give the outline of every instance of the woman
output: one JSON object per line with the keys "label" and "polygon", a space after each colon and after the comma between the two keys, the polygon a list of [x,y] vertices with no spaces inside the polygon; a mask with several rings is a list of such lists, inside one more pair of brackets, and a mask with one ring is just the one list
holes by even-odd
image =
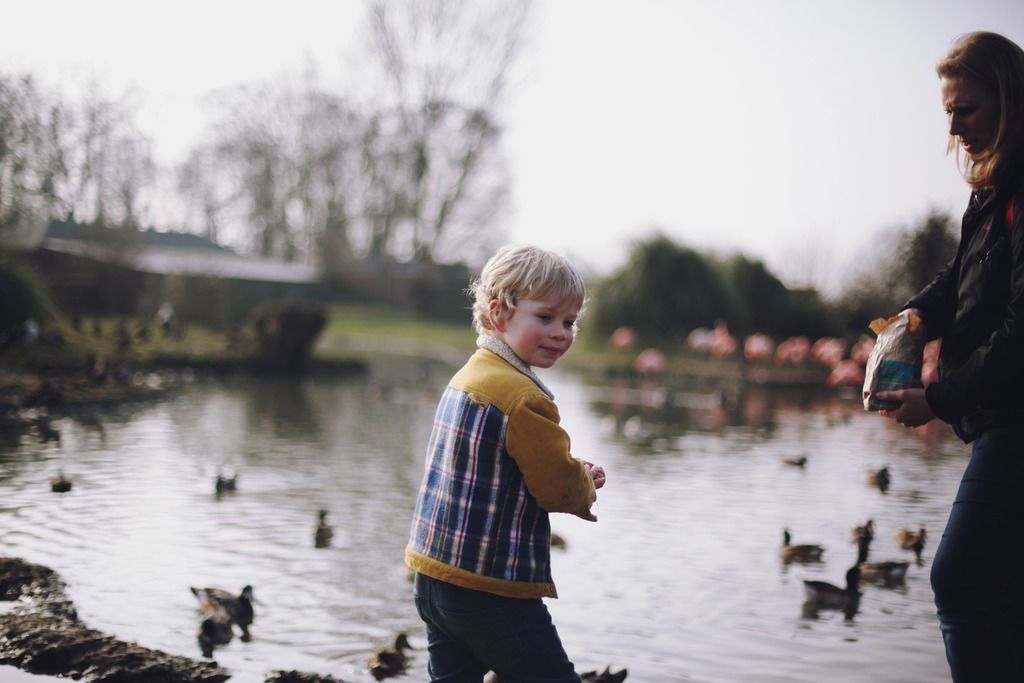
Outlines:
{"label": "woman", "polygon": [[933,563],[931,578],[948,660],[954,682],[981,681],[988,683],[1024,680],[1024,610],[1024,454],[1024,50],[999,34],[980,32],[960,37],[937,67],[944,106],[949,120],[949,150],[956,150],[958,163],[973,191],[963,218],[961,239],[955,259],[923,290],[904,306],[920,315],[930,339],[942,338],[938,380],[926,388],[879,392],[878,399],[900,401],[899,407],[881,413],[908,427],[923,425],[936,417],[951,424],[959,437],[972,445],[972,452]]}

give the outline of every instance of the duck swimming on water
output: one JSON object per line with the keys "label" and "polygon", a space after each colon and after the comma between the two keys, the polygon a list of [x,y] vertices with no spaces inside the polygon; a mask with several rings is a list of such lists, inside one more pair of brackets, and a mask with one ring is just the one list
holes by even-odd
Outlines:
{"label": "duck swimming on water", "polygon": [[791,544],[791,535],[789,529],[784,529],[783,537],[784,541],[781,550],[781,555],[784,562],[816,562],[821,560],[824,549],[821,545],[815,544],[799,544],[795,545]]}
{"label": "duck swimming on water", "polygon": [[237,490],[237,473],[233,473],[229,476],[219,472],[215,481],[215,492],[218,498],[225,493],[234,492]]}
{"label": "duck swimming on water", "polygon": [[329,512],[325,509],[320,509],[318,515],[318,522],[313,532],[314,544],[315,548],[326,548],[330,543],[334,534],[332,527],[326,521],[326,517]]}
{"label": "duck swimming on water", "polygon": [[873,519],[868,519],[864,525],[855,526],[852,531],[852,539],[854,543],[859,545],[862,541],[869,545],[874,537],[874,524]]}
{"label": "duck swimming on water", "polygon": [[405,671],[408,659],[404,650],[413,649],[405,633],[398,633],[392,647],[378,649],[371,654],[367,662],[367,668],[373,677],[378,681],[388,677],[395,676]]}
{"label": "duck swimming on water", "polygon": [[63,493],[70,491],[72,487],[72,481],[66,478],[62,471],[59,471],[58,474],[50,479],[51,492]]}
{"label": "duck swimming on water", "polygon": [[197,640],[204,657],[212,657],[213,651],[216,646],[229,644],[233,637],[232,620],[227,610],[220,604],[210,600],[203,589],[193,589],[200,602],[200,621],[197,631]]}
{"label": "duck swimming on water", "polygon": [[848,620],[852,619],[858,608],[861,595],[859,584],[862,572],[857,564],[846,570],[846,585],[842,588],[827,582],[815,580],[804,580],[805,598],[805,614],[813,615],[820,609],[842,610]]}
{"label": "duck swimming on water", "polygon": [[614,672],[611,671],[610,666],[608,666],[601,672],[593,671],[585,672],[580,675],[582,681],[590,683],[622,683],[627,676],[628,670],[624,669]]}
{"label": "duck swimming on water", "polygon": [[911,550],[914,552],[918,562],[920,565],[921,557],[926,538],[926,532],[924,527],[920,527],[916,532],[906,528],[901,528],[897,533],[896,539],[898,544],[902,549]]}
{"label": "duck swimming on water", "polygon": [[904,583],[910,563],[905,561],[889,561],[867,562],[870,541],[863,537],[858,544],[858,557],[857,562],[861,572],[861,580],[863,581],[881,584],[888,587],[894,587]]}
{"label": "duck swimming on water", "polygon": [[[580,681],[587,683],[621,683],[627,678],[628,669],[622,669],[618,671],[612,671],[609,664],[603,671],[588,671],[580,674]],[[503,683],[501,677],[492,671],[487,674],[484,679],[484,683]]]}
{"label": "duck swimming on water", "polygon": [[894,587],[904,583],[910,562],[906,561],[881,561],[879,562],[865,562],[860,565],[861,575],[863,581],[878,583],[888,587]]}
{"label": "duck swimming on water", "polygon": [[248,642],[251,638],[248,627],[253,623],[254,615],[253,603],[255,600],[252,585],[246,585],[238,596],[234,595],[229,592],[219,588],[201,588],[189,587],[195,596],[199,598],[201,603],[208,602],[212,605],[222,608],[228,616],[231,624],[237,625],[241,631],[241,641]]}
{"label": "duck swimming on water", "polygon": [[875,486],[884,493],[887,492],[891,482],[891,476],[888,467],[886,466],[876,470],[869,471],[867,477],[867,481],[870,485]]}

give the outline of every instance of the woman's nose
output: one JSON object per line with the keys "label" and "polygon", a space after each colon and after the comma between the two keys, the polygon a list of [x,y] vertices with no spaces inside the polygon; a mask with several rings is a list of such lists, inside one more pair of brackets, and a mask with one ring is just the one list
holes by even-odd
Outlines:
{"label": "woman's nose", "polygon": [[949,131],[950,135],[954,136],[962,134],[963,130],[963,124],[961,118],[955,114],[950,116]]}

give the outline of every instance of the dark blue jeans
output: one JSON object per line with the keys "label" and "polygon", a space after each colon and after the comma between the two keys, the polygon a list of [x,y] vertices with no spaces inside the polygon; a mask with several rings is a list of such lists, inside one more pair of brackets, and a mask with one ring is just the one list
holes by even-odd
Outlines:
{"label": "dark blue jeans", "polygon": [[931,577],[948,662],[954,683],[996,683],[1024,681],[1024,535],[1024,428],[990,429],[976,440],[932,566]]}
{"label": "dark blue jeans", "polygon": [[541,599],[515,599],[464,588],[430,578],[418,573],[415,579],[415,598],[417,609],[426,626],[429,655],[428,671],[432,682],[457,683],[481,683],[486,672],[495,671],[503,683],[579,683],[580,679],[565,652],[547,609]]}

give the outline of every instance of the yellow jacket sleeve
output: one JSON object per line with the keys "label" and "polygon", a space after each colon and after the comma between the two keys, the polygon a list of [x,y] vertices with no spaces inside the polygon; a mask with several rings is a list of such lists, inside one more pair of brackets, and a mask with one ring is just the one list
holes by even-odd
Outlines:
{"label": "yellow jacket sleeve", "polygon": [[544,511],[570,513],[588,520],[594,520],[589,508],[596,499],[596,490],[582,463],[570,455],[570,437],[559,425],[559,415],[555,404],[544,397],[532,394],[515,403],[510,413],[506,436],[507,451],[516,462],[523,475],[527,489]]}

